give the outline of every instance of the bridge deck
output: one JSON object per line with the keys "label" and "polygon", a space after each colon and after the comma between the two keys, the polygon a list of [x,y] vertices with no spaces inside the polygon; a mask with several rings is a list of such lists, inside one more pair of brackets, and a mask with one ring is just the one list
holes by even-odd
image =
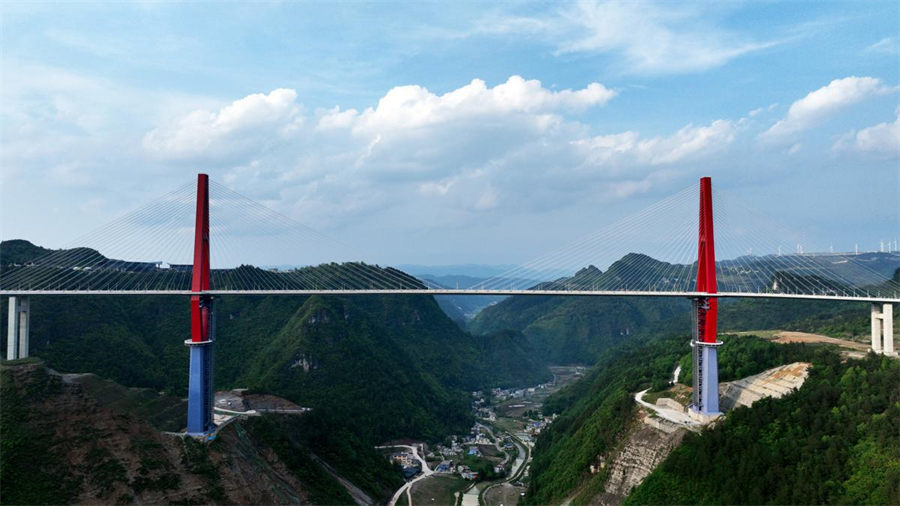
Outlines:
{"label": "bridge deck", "polygon": [[[689,298],[710,296],[702,292],[641,291],[539,290],[515,289],[357,289],[335,290],[270,290],[211,290],[199,293],[213,295],[305,295],[461,295],[511,296],[516,295],[541,296],[566,296],[685,297]],[[719,292],[714,295],[718,298],[757,298],[819,300],[867,302],[889,302],[900,303],[900,297],[893,297],[874,295],[861,296],[817,294],[780,293]],[[4,290],[0,290],[0,296],[55,295],[173,295],[191,296],[199,294],[188,290]]]}

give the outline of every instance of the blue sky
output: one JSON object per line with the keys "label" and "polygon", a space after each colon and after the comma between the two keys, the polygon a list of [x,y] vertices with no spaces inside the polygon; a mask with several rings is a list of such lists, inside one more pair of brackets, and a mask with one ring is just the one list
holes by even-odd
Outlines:
{"label": "blue sky", "polygon": [[520,263],[693,184],[701,175],[804,233],[808,250],[871,248],[900,234],[900,3],[886,2],[441,2],[67,3],[3,2],[0,65],[0,197],[0,235],[58,247],[143,202],[191,179],[199,170],[276,210],[369,252],[373,260],[389,263]]}

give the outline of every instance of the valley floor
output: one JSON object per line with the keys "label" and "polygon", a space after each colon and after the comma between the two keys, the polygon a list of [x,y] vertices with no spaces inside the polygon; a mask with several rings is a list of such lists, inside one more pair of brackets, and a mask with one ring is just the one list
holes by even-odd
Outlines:
{"label": "valley floor", "polygon": [[[404,448],[412,458],[421,461],[420,473],[396,491],[389,505],[429,504],[450,506],[515,505],[525,493],[534,439],[553,419],[540,415],[543,400],[566,385],[580,378],[585,370],[582,366],[551,366],[554,377],[553,382],[522,389],[493,389],[490,396],[476,395],[472,408],[479,420],[468,435],[450,436],[451,444],[429,446],[422,443],[410,445],[396,445],[390,448]],[[487,463],[501,470],[501,475],[490,479],[472,479],[470,465],[483,465]]]}

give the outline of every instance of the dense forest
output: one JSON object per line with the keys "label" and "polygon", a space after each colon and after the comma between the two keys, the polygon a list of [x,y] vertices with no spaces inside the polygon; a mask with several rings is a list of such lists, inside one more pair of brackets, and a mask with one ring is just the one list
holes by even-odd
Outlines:
{"label": "dense forest", "polygon": [[714,428],[701,434],[689,434],[682,443],[631,495],[627,502],[633,504],[900,504],[900,364],[897,360],[872,354],[861,360],[844,360],[832,350],[822,350],[815,354],[809,378],[795,394],[778,399],[764,399],[747,408],[738,408]]}
{"label": "dense forest", "polygon": [[689,301],[670,298],[582,297],[514,296],[481,311],[470,323],[468,328],[476,334],[489,333],[505,330],[520,332],[526,336],[538,352],[554,364],[594,364],[604,351],[638,339],[650,337],[669,328],[689,328]]}
{"label": "dense forest", "polygon": [[[438,438],[449,433],[464,432],[471,425],[468,392],[488,387],[536,384],[551,377],[543,359],[519,335],[503,332],[474,336],[459,329],[429,296],[332,297],[225,297],[216,298],[216,388],[246,387],[264,389],[339,420],[373,443],[396,437]],[[183,343],[189,328],[189,305],[179,296],[129,297],[100,296],[56,297],[32,297],[31,351],[60,372],[93,372],[128,386],[152,388],[183,396],[187,386],[188,353]],[[47,251],[23,241],[0,243],[0,258],[21,262]],[[6,328],[6,299],[0,301],[0,325]]]}
{"label": "dense forest", "polygon": [[[460,330],[428,296],[397,296],[380,298],[222,297],[216,300],[217,337],[215,382],[218,389],[242,387],[263,388],[306,406],[352,415],[368,409],[366,430],[377,437],[432,437],[469,429],[469,392],[487,387],[535,384],[550,379],[549,371],[523,340],[504,332],[475,337]],[[32,297],[31,353],[44,359],[50,367],[63,372],[93,372],[128,386],[147,387],[183,396],[186,391],[188,356],[184,343],[189,323],[188,304],[180,297],[139,297],[81,296],[77,297]],[[329,321],[305,325],[315,312],[321,312]],[[0,325],[6,326],[6,299],[0,302]],[[376,401],[380,396],[389,396],[384,404]],[[297,361],[305,356],[307,370]]]}
{"label": "dense forest", "polygon": [[[561,502],[576,489],[581,489],[573,504],[585,504],[603,488],[609,469],[593,475],[586,472],[589,465],[598,463],[598,458],[609,459],[632,421],[637,408],[633,399],[634,393],[645,388],[667,388],[672,371],[679,362],[690,355],[689,339],[685,336],[672,336],[630,343],[605,352],[592,370],[585,378],[550,397],[543,406],[544,414],[559,413],[560,417],[538,439],[535,447],[531,481],[526,498],[528,504],[551,504]],[[755,374],[775,365],[812,358],[813,348],[799,344],[783,346],[752,336],[733,336],[722,349],[722,365],[728,368],[748,357],[762,357],[764,360],[747,362],[742,372]]]}
{"label": "dense forest", "polygon": [[4,504],[131,503],[186,504],[272,502],[285,503],[354,504],[347,491],[324,465],[322,461],[379,503],[386,502],[403,481],[399,469],[341,423],[318,411],[300,416],[270,414],[235,422],[223,428],[212,442],[205,444],[164,434],[144,417],[145,407],[165,405],[185,408],[178,399],[159,397],[154,392],[116,387],[126,397],[116,400],[108,394],[109,380],[100,380],[105,387],[93,388],[83,375],[65,380],[48,370],[40,359],[31,358],[0,364],[0,485]]}
{"label": "dense forest", "polygon": [[[580,363],[592,366],[604,351],[631,341],[649,338],[678,328],[690,329],[690,303],[686,300],[669,298],[579,297],[515,296],[486,308],[467,327],[474,333],[487,333],[507,329],[523,333],[536,349],[553,364]],[[725,332],[775,329],[822,333],[836,337],[861,338],[869,333],[869,311],[867,303],[771,299],[720,299],[719,304],[719,329]]]}

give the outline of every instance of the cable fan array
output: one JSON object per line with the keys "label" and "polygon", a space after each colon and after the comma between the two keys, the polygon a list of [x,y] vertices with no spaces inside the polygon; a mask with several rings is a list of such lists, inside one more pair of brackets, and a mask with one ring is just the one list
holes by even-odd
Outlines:
{"label": "cable fan array", "polygon": [[[474,289],[503,291],[536,289],[557,291],[644,292],[692,292],[696,290],[696,271],[699,193],[696,186],[691,186],[636,213],[619,220],[536,259],[477,284]],[[714,195],[714,209],[717,287],[719,292],[758,294],[789,294],[843,297],[880,297],[894,299],[900,298],[900,282],[892,278],[900,267],[900,254],[870,253],[790,253],[795,245],[807,242],[804,237],[765,215],[729,191],[716,191]]]}
{"label": "cable fan array", "polygon": [[[364,254],[216,182],[210,180],[211,289],[240,292],[329,292],[369,290],[390,291],[442,289],[393,268],[364,263]],[[695,291],[699,190],[693,185],[638,212],[571,241],[534,260],[471,287],[472,292],[507,292],[528,290],[679,293]],[[109,292],[178,292],[190,290],[196,191],[192,181],[77,239],[68,246],[26,263],[10,263],[0,258],[0,291]],[[727,191],[714,191],[714,211],[718,292],[757,294],[797,294],[821,296],[900,298],[900,283],[892,277],[900,262],[900,255],[879,253],[853,254],[785,254],[804,239]]]}
{"label": "cable fan array", "polygon": [[[236,291],[314,291],[426,289],[421,281],[396,269],[367,264],[353,259],[361,257],[349,247],[260,204],[214,181],[210,181],[211,288],[215,290]],[[16,264],[0,260],[0,291],[103,292],[173,292],[190,290],[196,197],[195,182],[190,182],[71,242],[69,247],[54,251],[26,263]],[[255,258],[260,263],[256,266],[246,264],[243,258]],[[294,264],[283,264],[285,258],[296,259]]]}

